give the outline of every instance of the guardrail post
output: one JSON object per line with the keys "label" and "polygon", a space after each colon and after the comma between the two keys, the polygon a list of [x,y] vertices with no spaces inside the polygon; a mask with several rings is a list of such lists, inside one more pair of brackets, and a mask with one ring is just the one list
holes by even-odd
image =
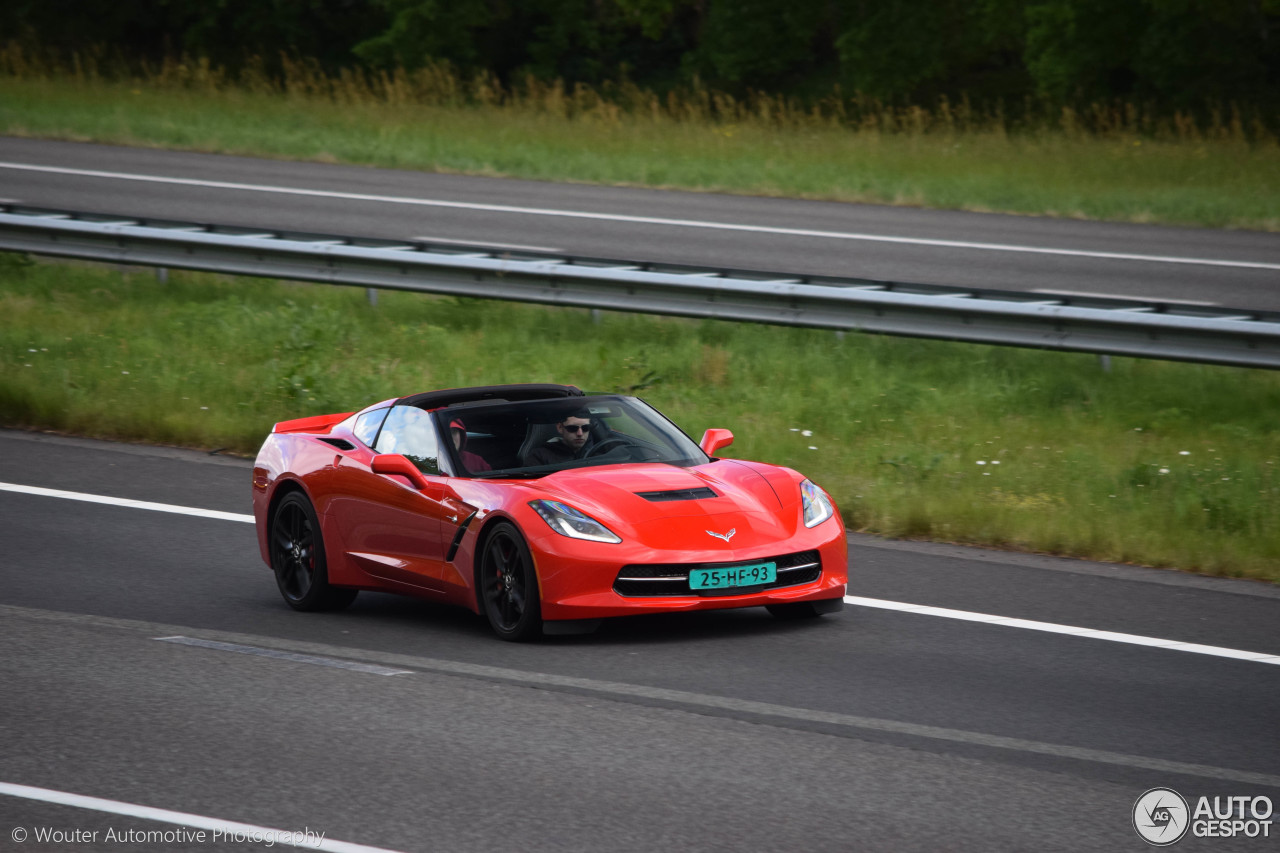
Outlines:
{"label": "guardrail post", "polygon": [[371,307],[377,307],[377,290],[374,288],[366,288],[368,302]]}

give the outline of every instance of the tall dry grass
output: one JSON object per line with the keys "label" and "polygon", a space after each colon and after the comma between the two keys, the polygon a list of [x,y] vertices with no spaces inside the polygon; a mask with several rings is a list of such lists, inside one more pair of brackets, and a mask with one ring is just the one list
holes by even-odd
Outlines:
{"label": "tall dry grass", "polygon": [[155,63],[127,59],[105,48],[64,58],[13,42],[0,45],[0,77],[31,81],[59,81],[79,85],[131,83],[152,89],[218,95],[236,92],[325,102],[342,107],[366,106],[472,108],[601,123],[636,122],[741,125],[792,130],[843,128],[860,133],[951,136],[969,134],[1054,133],[1071,139],[1133,137],[1188,143],[1216,141],[1276,145],[1280,116],[1232,104],[1210,104],[1199,110],[1163,110],[1153,103],[1105,102],[1075,108],[1029,98],[1015,104],[998,103],[977,107],[965,96],[956,101],[943,96],[932,104],[893,105],[858,92],[846,93],[837,86],[824,97],[807,99],[755,90],[736,95],[694,83],[659,93],[624,78],[595,87],[527,76],[505,83],[488,71],[464,76],[447,63],[434,63],[418,69],[376,70],[346,67],[329,73],[315,60],[284,55],[269,59],[253,55],[233,71],[200,57],[170,57]]}

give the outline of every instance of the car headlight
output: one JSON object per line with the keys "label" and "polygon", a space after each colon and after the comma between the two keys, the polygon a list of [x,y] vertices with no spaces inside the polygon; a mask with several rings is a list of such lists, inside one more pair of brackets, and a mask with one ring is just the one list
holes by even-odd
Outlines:
{"label": "car headlight", "polygon": [[806,527],[813,527],[832,517],[834,513],[834,507],[825,493],[810,480],[806,479],[800,485],[802,495],[803,513],[803,519]]}
{"label": "car headlight", "polygon": [[537,500],[529,504],[554,531],[572,538],[605,543],[620,543],[622,539],[593,518],[566,504],[557,501]]}

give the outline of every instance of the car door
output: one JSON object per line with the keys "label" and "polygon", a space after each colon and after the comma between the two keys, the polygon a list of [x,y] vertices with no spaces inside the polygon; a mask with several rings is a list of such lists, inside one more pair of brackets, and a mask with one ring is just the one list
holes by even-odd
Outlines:
{"label": "car door", "polygon": [[439,469],[440,444],[434,423],[429,414],[413,406],[393,406],[373,440],[373,452],[405,455],[424,475],[427,487],[420,489],[403,475],[373,473],[368,463],[345,459],[340,471],[342,497],[331,502],[331,511],[346,553],[362,569],[377,578],[417,590],[441,591],[441,568],[456,525],[457,509],[446,500],[446,481]]}

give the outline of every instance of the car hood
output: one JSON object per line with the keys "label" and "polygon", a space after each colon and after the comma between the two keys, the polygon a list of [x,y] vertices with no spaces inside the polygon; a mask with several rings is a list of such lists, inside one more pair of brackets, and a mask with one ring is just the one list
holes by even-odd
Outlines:
{"label": "car hood", "polygon": [[782,478],[774,485],[754,468],[727,459],[688,469],[664,464],[634,464],[565,470],[538,480],[539,497],[562,501],[594,517],[627,540],[648,544],[655,549],[683,548],[728,552],[757,547],[793,535],[799,518],[795,500],[781,500],[775,489],[783,486]]}

